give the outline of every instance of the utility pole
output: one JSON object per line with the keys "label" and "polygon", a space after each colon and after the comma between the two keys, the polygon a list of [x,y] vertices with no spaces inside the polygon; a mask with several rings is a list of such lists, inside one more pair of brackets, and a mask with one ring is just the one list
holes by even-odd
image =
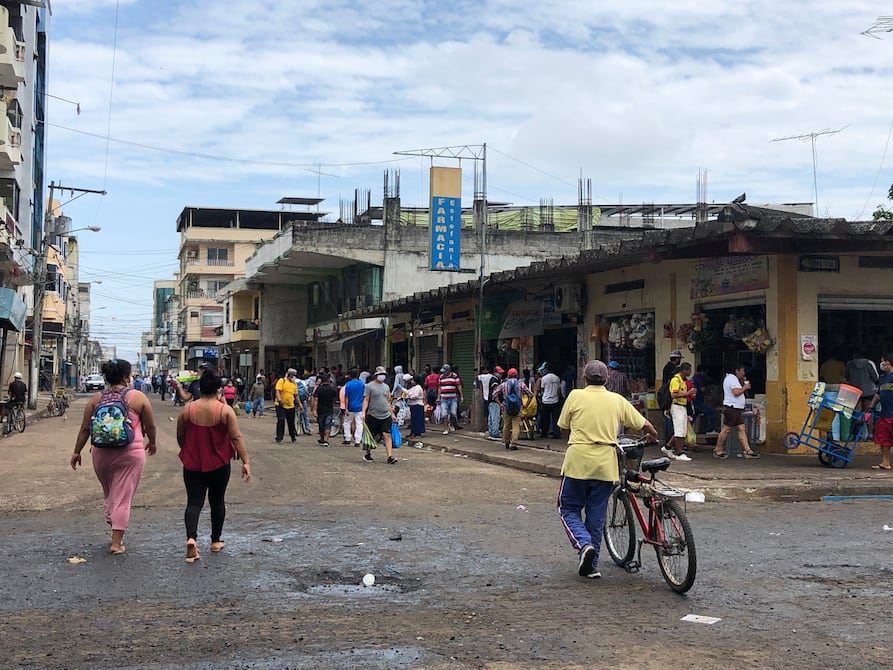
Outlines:
{"label": "utility pole", "polygon": [[[51,181],[49,185],[49,200],[41,235],[40,248],[35,263],[35,277],[32,322],[32,346],[29,370],[29,391],[28,408],[37,409],[37,402],[43,339],[43,315],[46,290],[48,255],[48,249],[51,237],[57,235],[55,223],[56,219],[54,212],[54,190],[67,191],[83,195],[88,193],[105,195],[106,191],[63,186],[57,185]],[[95,226],[88,226],[82,229],[94,231],[100,230]]]}

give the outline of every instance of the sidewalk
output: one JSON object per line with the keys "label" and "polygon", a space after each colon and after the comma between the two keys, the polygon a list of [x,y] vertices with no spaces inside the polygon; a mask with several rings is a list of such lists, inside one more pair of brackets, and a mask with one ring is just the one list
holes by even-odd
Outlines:
{"label": "sidewalk", "polygon": [[[819,463],[816,452],[806,455],[772,454],[762,453],[760,459],[752,460],[732,457],[724,460],[712,458],[710,447],[701,446],[697,453],[689,453],[693,461],[685,463],[672,462],[669,469],[660,476],[661,480],[681,490],[703,492],[707,502],[752,500],[801,501],[819,501],[825,495],[853,496],[893,495],[893,472],[871,470],[870,466],[879,462],[879,455],[856,456],[845,468],[824,467]],[[485,434],[475,432],[466,426],[448,436],[429,423],[429,429],[421,440],[407,440],[402,448],[411,448],[420,441],[428,448],[466,456],[474,459],[558,478],[566,444],[561,440],[521,440],[517,451],[506,450],[502,442],[488,440]],[[646,450],[645,460],[662,456],[656,445]]]}

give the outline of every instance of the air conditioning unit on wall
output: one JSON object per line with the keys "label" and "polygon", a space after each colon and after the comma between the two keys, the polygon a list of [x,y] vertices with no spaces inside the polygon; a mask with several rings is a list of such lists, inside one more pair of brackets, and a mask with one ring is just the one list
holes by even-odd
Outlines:
{"label": "air conditioning unit on wall", "polygon": [[579,284],[562,284],[555,286],[553,295],[554,307],[556,312],[567,313],[581,312],[581,288]]}
{"label": "air conditioning unit on wall", "polygon": [[186,258],[197,258],[198,254],[198,251],[193,249],[188,249],[190,250],[186,250]]}

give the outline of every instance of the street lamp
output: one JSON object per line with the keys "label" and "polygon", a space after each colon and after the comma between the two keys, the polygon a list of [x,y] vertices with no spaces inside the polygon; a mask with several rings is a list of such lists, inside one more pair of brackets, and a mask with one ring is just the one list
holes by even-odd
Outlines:
{"label": "street lamp", "polygon": [[[32,347],[29,370],[29,400],[28,405],[30,409],[37,409],[40,363],[42,351],[43,331],[43,317],[48,265],[48,249],[51,238],[61,234],[53,227],[51,236],[50,225],[55,218],[49,211],[46,217],[45,232],[42,237],[39,253],[35,263],[36,274],[35,278],[32,323]],[[61,233],[68,236],[72,233],[84,230],[98,232],[102,229],[98,226],[86,226]],[[54,209],[51,197],[50,204],[50,210]],[[51,183],[51,194],[53,186]]]}

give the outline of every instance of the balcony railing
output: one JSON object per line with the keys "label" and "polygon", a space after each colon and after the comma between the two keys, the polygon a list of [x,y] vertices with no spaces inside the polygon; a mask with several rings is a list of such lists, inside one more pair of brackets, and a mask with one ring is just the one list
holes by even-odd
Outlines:
{"label": "balcony railing", "polygon": [[233,322],[233,331],[246,330],[259,330],[259,320],[240,319]]}
{"label": "balcony railing", "polygon": [[21,140],[21,130],[14,127],[9,119],[5,117],[5,122],[0,120],[0,169],[9,170],[22,163]]}
{"label": "balcony railing", "polygon": [[202,290],[197,290],[193,291],[187,291],[187,299],[214,299],[216,296],[215,292],[208,291]]}
{"label": "balcony railing", "polygon": [[224,267],[233,267],[235,264],[233,260],[202,259],[196,258],[186,258],[185,265],[192,266]]}

